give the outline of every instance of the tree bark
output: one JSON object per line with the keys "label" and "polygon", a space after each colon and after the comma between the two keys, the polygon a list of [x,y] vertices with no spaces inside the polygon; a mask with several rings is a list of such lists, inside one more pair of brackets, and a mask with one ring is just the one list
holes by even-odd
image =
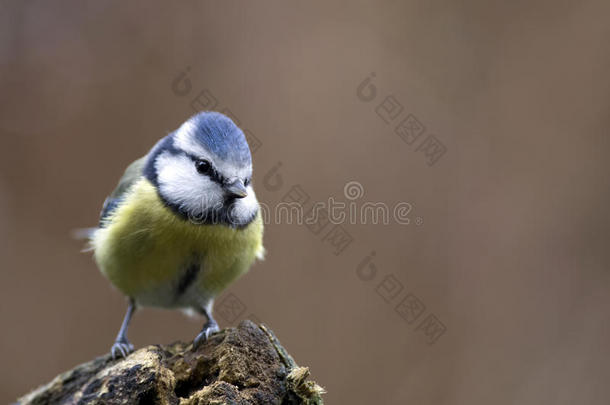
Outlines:
{"label": "tree bark", "polygon": [[314,382],[308,381],[309,371],[306,367],[299,367],[281,345],[273,333],[263,325],[258,326],[250,321],[243,321],[238,327],[223,330],[213,335],[197,351],[193,351],[192,344],[179,342],[169,345],[154,345],[137,350],[125,359],[113,360],[107,354],[57,376],[49,383],[20,398],[17,403],[24,405],[53,404],[149,404],[195,405],[220,404],[274,404],[283,405],[306,404],[323,404],[321,397],[323,389]]}

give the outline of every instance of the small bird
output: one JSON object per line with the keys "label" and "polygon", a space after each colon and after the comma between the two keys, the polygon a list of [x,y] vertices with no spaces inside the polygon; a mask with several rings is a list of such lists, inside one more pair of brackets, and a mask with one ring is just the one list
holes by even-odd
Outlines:
{"label": "small bird", "polygon": [[104,202],[98,227],[91,232],[90,243],[98,267],[114,286],[128,297],[129,306],[115,341],[111,348],[112,358],[125,357],[135,349],[127,337],[128,324],[137,307],[148,306],[196,311],[207,318],[202,330],[194,339],[193,346],[198,347],[213,333],[220,330],[212,315],[214,298],[241,275],[248,271],[256,258],[262,259],[264,252],[262,241],[263,225],[258,202],[251,184],[252,172],[251,153],[244,134],[231,119],[218,112],[201,112],[191,117],[176,130],[158,141],[148,154],[129,165],[115,190]]}

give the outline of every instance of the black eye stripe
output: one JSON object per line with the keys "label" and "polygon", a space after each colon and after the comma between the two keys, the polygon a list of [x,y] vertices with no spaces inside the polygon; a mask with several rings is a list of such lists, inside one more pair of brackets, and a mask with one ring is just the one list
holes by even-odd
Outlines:
{"label": "black eye stripe", "polygon": [[[184,154],[189,157],[195,164],[196,168],[199,162],[204,161],[209,165],[205,172],[201,172],[197,169],[200,174],[208,176],[210,179],[219,184],[222,185],[226,183],[227,179],[219,173],[210,161],[206,159],[202,159],[190,154],[186,153]],[[247,186],[252,182],[250,177],[244,179],[244,185]]]}
{"label": "black eye stripe", "polygon": [[[223,177],[214,167],[211,162],[206,159],[201,159],[195,156],[187,154],[187,155],[195,164],[196,168],[202,175],[206,175],[213,181],[222,185],[224,181]],[[201,173],[197,167],[198,163],[203,161],[207,162],[208,166],[207,170]]]}

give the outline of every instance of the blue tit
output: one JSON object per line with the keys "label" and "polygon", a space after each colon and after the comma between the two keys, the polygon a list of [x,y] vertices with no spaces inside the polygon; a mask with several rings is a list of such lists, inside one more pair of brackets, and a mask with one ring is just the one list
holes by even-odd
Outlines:
{"label": "blue tit", "polygon": [[127,331],[130,320],[137,307],[148,306],[196,311],[206,317],[206,322],[192,343],[196,348],[220,328],[212,315],[213,299],[230,284],[246,272],[257,258],[262,258],[264,251],[262,243],[263,225],[259,205],[252,187],[252,158],[245,136],[230,118],[215,112],[201,112],[190,118],[176,130],[158,141],[148,154],[129,165],[115,190],[105,201],[98,226],[91,234],[90,241],[96,263],[103,274],[115,287],[128,297],[129,305],[123,322],[111,351],[113,357],[125,356],[134,350],[127,338]]}

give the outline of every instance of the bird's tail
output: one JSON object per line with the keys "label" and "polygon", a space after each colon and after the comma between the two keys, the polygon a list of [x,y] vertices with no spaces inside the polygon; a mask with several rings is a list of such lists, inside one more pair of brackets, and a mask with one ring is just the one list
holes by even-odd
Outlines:
{"label": "bird's tail", "polygon": [[79,228],[73,229],[70,233],[71,237],[77,240],[82,240],[86,241],[86,245],[82,250],[82,252],[87,252],[93,250],[93,245],[91,244],[91,240],[93,236],[98,229],[97,227],[91,227],[89,228]]}

